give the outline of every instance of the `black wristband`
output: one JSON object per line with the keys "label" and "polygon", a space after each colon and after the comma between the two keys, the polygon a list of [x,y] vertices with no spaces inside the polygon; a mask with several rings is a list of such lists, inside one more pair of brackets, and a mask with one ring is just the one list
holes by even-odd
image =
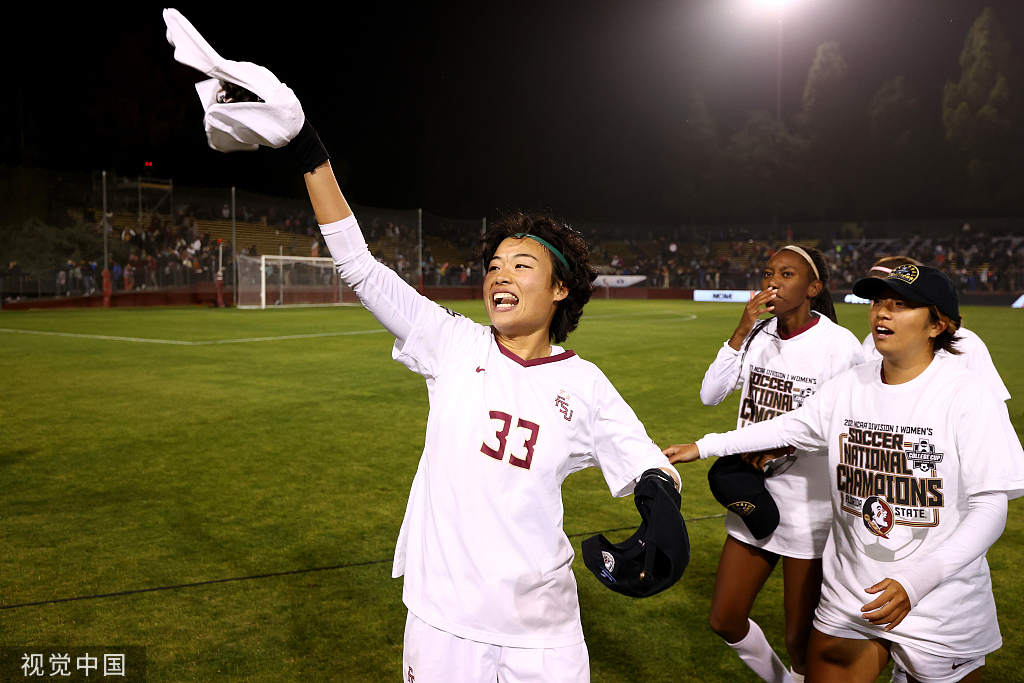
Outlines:
{"label": "black wristband", "polygon": [[298,134],[283,148],[298,168],[303,174],[311,172],[330,159],[330,156],[310,122],[307,118]]}

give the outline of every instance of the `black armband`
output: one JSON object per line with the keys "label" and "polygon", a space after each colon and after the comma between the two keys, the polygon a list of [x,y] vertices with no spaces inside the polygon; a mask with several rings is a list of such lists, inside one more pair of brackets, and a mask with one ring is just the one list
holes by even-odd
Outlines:
{"label": "black armband", "polygon": [[303,174],[311,172],[331,158],[315,130],[307,118],[298,134],[283,148],[296,166]]}

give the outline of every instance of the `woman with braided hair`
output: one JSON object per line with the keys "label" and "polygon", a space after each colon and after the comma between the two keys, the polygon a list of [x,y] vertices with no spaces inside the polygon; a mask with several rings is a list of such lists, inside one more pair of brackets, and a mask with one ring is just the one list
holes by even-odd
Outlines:
{"label": "woman with braided hair", "polygon": [[[822,556],[831,520],[827,468],[823,458],[798,458],[791,448],[786,455],[772,462],[765,473],[765,486],[779,504],[779,525],[769,536],[756,535],[732,509],[726,519],[727,536],[719,562],[709,622],[711,626],[763,680],[778,683],[802,680],[808,639],[820,591]],[[770,258],[762,276],[762,290],[746,305],[737,329],[721,349],[704,377],[700,393],[704,405],[718,405],[733,391],[742,390],[737,428],[763,421],[797,408],[830,378],[861,362],[859,344],[853,334],[839,325],[827,286],[829,276],[825,259],[817,249],[792,245],[784,247]],[[757,624],[749,618],[753,603],[781,556],[783,560],[786,628],[785,641],[792,668],[787,670]],[[736,455],[730,466],[745,468]],[[774,317],[758,320],[766,312]]]}

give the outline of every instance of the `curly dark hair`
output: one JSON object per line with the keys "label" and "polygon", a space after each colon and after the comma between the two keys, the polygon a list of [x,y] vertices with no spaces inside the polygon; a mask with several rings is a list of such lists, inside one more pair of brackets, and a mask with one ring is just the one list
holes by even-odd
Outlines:
{"label": "curly dark hair", "polygon": [[590,300],[593,292],[593,282],[598,273],[589,264],[589,247],[582,235],[564,222],[549,214],[518,212],[501,216],[499,220],[490,225],[478,243],[477,252],[483,263],[485,272],[488,265],[501,243],[507,238],[520,233],[533,234],[555,246],[562,253],[569,265],[569,270],[549,251],[552,268],[552,286],[561,283],[569,290],[568,296],[559,303],[549,329],[549,337],[552,343],[559,344],[565,341],[570,333],[577,328],[585,304]]}

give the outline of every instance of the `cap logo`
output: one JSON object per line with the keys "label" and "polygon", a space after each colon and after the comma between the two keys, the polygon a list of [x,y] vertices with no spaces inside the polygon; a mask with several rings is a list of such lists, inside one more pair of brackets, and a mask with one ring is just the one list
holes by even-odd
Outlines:
{"label": "cap logo", "polygon": [[900,280],[908,284],[914,283],[920,274],[918,267],[912,264],[908,264],[897,267],[884,279],[893,279]]}
{"label": "cap logo", "polygon": [[732,503],[727,506],[728,509],[741,516],[744,517],[752,513],[756,507],[754,504],[744,501],[738,501]]}
{"label": "cap logo", "polygon": [[615,557],[606,551],[602,551],[602,557],[605,568],[608,572],[614,572],[615,564]]}

